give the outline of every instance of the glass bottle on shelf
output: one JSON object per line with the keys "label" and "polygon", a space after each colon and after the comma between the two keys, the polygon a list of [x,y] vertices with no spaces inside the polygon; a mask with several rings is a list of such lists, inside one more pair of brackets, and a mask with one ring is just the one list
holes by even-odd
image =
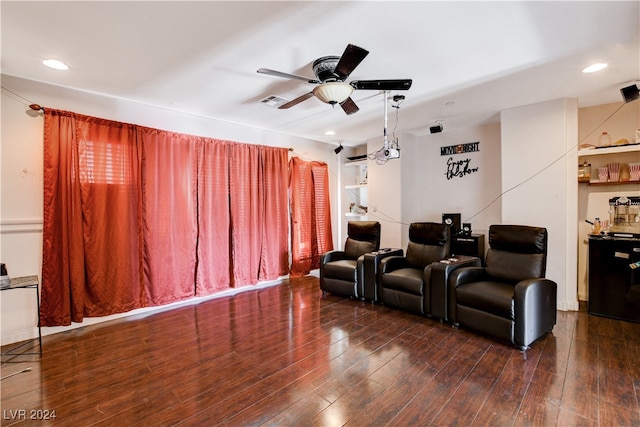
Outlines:
{"label": "glass bottle on shelf", "polygon": [[598,142],[598,146],[601,147],[606,147],[611,146],[612,142],[611,136],[605,130],[600,136]]}
{"label": "glass bottle on shelf", "polygon": [[589,162],[588,164],[586,160],[581,164],[579,165],[578,170],[578,182],[590,182],[591,174],[591,165]]}

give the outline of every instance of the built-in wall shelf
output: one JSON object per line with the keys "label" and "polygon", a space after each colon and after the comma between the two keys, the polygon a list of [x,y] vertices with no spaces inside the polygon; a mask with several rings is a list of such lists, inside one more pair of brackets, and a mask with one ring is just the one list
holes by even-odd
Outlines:
{"label": "built-in wall shelf", "polygon": [[618,162],[628,167],[628,163],[636,163],[640,162],[640,144],[628,144],[626,145],[605,147],[601,148],[583,149],[578,151],[579,164],[585,163],[589,163],[591,167],[591,177],[597,179],[589,182],[578,182],[592,186],[604,186],[631,185],[640,186],[640,181],[613,181],[601,182],[597,180],[598,176],[597,169],[600,167],[607,167],[608,163],[613,162]]}
{"label": "built-in wall shelf", "polygon": [[640,144],[631,144],[627,145],[619,146],[614,146],[602,148],[582,149],[578,151],[578,157],[595,156],[609,154],[617,154],[635,152],[640,152]]}
{"label": "built-in wall shelf", "polygon": [[367,159],[363,159],[361,160],[352,161],[346,162],[343,164],[346,166],[367,166]]}
{"label": "built-in wall shelf", "polygon": [[367,196],[367,179],[368,161],[366,158],[364,159],[346,162],[343,165],[349,167],[349,171],[347,174],[349,184],[346,184],[342,187],[347,190],[346,201],[345,217],[356,220],[367,220],[367,215],[366,206],[368,205]]}
{"label": "built-in wall shelf", "polygon": [[587,184],[591,186],[602,186],[621,185],[630,185],[640,186],[640,181],[625,181],[609,182],[605,182],[593,181],[591,182],[585,182],[582,184]]}

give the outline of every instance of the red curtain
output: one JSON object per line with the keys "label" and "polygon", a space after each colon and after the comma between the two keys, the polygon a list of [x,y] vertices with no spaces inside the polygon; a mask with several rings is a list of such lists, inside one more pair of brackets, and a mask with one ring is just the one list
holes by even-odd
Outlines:
{"label": "red curtain", "polygon": [[155,306],[186,299],[194,295],[194,285],[196,261],[197,235],[197,137],[145,128],[140,128],[139,135],[142,146],[144,165],[142,176],[144,243],[144,284],[146,305]]}
{"label": "red curtain", "polygon": [[141,263],[142,237],[140,183],[140,150],[135,130],[132,126],[64,112],[48,111],[45,117],[44,148],[44,183],[43,250],[41,322],[44,326],[68,324],[81,321],[84,316],[101,316],[133,309],[143,306]]}
{"label": "red curtain", "polygon": [[262,220],[265,232],[261,234],[259,278],[263,280],[272,280],[289,273],[289,224],[288,217],[289,213],[288,200],[288,151],[273,147],[261,147],[260,170],[264,187],[263,210]]}
{"label": "red curtain", "polygon": [[257,282],[260,259],[261,236],[264,226],[261,216],[261,208],[260,203],[264,196],[264,189],[259,180],[260,169],[259,151],[257,146],[248,146],[247,150],[235,144],[231,147],[230,160],[230,193],[236,196],[231,199],[231,221],[233,232],[231,247],[232,265],[239,268],[233,268],[232,286],[241,286]]}
{"label": "red curtain", "polygon": [[[334,249],[332,237],[331,218],[330,200],[328,167],[326,163],[318,162],[311,162],[311,170],[313,181],[313,215],[315,226],[315,232],[314,236],[316,243],[319,255]],[[319,258],[318,263],[314,268],[319,268]]]}
{"label": "red curtain", "polygon": [[164,304],[198,295],[205,295],[236,285],[247,285],[286,274],[288,265],[287,218],[287,149],[234,143],[173,133],[48,109],[45,114],[44,157],[44,214],[41,322],[43,326],[67,325],[89,316],[103,316],[146,306]]}
{"label": "red curtain", "polygon": [[321,162],[307,162],[295,157],[290,160],[289,170],[290,174],[289,190],[290,194],[292,241],[292,260],[290,272],[291,277],[300,277],[308,274],[311,270],[319,268],[319,260],[322,253],[333,250],[329,191],[328,168],[326,164]]}
{"label": "red curtain", "polygon": [[198,240],[196,294],[200,296],[206,295],[229,288],[231,280],[230,241],[229,235],[231,228],[229,201],[229,143],[222,141],[214,141],[210,143],[203,143],[198,162],[198,202],[199,206],[198,215]]}
{"label": "red curtain", "polygon": [[230,193],[234,195],[231,199],[230,209],[233,234],[231,247],[233,269],[232,286],[242,286],[256,283],[260,280],[270,280],[286,274],[288,269],[288,259],[287,240],[288,234],[287,211],[287,152],[278,148],[249,145],[233,144],[230,149]]}

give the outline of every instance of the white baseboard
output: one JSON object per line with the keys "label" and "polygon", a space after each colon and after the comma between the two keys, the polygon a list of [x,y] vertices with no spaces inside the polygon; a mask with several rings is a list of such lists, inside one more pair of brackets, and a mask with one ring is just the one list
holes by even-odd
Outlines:
{"label": "white baseboard", "polygon": [[559,301],[557,305],[557,309],[563,311],[579,311],[579,301],[575,300],[577,301]]}
{"label": "white baseboard", "polygon": [[3,335],[0,341],[0,345],[4,346],[10,344],[28,340],[38,338],[38,332],[37,328],[31,328],[27,329],[14,331],[8,334],[3,334]]}

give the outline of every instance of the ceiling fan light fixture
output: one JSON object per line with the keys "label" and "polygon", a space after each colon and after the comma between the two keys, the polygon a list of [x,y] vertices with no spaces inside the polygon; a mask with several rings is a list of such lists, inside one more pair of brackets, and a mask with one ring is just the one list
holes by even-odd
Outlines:
{"label": "ceiling fan light fixture", "polygon": [[354,89],[351,85],[343,82],[329,82],[316,86],[313,90],[314,95],[323,102],[330,104],[340,104],[349,98]]}

